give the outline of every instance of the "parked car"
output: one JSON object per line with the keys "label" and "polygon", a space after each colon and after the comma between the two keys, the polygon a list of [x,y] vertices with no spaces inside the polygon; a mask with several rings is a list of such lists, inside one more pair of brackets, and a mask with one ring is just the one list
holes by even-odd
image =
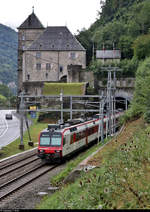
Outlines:
{"label": "parked car", "polygon": [[9,119],[12,120],[13,116],[12,118],[12,114],[6,114],[5,117],[5,119]]}

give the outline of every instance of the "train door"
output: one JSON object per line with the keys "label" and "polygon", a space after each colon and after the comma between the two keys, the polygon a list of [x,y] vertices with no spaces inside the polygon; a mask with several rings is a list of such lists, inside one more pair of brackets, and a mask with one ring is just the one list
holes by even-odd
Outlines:
{"label": "train door", "polygon": [[88,145],[88,128],[86,128],[86,145]]}
{"label": "train door", "polygon": [[69,134],[64,136],[65,138],[65,142],[63,142],[63,156],[67,155],[69,152],[70,147],[69,149],[70,145],[70,135]]}

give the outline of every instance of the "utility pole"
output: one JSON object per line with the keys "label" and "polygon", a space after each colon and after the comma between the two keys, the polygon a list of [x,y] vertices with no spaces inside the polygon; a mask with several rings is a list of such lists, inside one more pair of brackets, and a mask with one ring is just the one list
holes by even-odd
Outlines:
{"label": "utility pole", "polygon": [[62,89],[60,95],[61,109],[61,125],[63,122],[63,94]]}
{"label": "utility pole", "polygon": [[24,113],[24,109],[25,107],[23,97],[23,93],[21,93],[21,99],[19,111],[20,115],[20,142],[19,149],[24,150],[23,137],[23,125]]}
{"label": "utility pole", "polygon": [[104,142],[104,110],[105,100],[103,95],[103,91],[101,96],[99,96],[99,120],[98,135],[98,144],[99,142],[100,132],[101,134],[101,141]]}
{"label": "utility pole", "polygon": [[70,96],[70,118],[72,121],[72,96]]}
{"label": "utility pole", "polygon": [[25,120],[28,133],[29,139],[28,145],[30,146],[34,146],[34,143],[32,142],[30,132],[28,123],[27,114],[25,112]]}
{"label": "utility pole", "polygon": [[108,72],[107,89],[107,94],[106,98],[107,108],[108,124],[108,130],[110,137],[113,133],[114,135],[115,129],[115,125],[116,121],[115,117],[116,107],[115,95],[116,87],[116,71],[120,71],[122,70],[117,67],[113,67],[109,66],[110,67],[102,67],[102,69],[106,70]]}
{"label": "utility pole", "polygon": [[102,144],[104,141],[104,110],[105,100],[103,96],[103,92],[102,91],[102,95],[101,106],[101,138]]}

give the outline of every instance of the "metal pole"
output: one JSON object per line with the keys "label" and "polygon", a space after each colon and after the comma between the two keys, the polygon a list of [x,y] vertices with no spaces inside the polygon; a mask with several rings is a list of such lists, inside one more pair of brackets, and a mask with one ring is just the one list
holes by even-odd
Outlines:
{"label": "metal pole", "polygon": [[111,106],[111,71],[109,71],[108,74],[108,79],[107,92],[107,96],[108,108],[108,112],[109,126],[108,125],[109,129],[109,134],[111,137],[111,111],[112,113]]}
{"label": "metal pole", "polygon": [[99,121],[98,134],[98,143],[96,144],[99,144],[100,131],[100,129],[101,125],[100,127],[101,122],[100,117],[101,107],[101,103],[99,103]]}
{"label": "metal pole", "polygon": [[28,133],[29,139],[28,145],[30,146],[34,146],[34,143],[32,142],[29,128],[27,117],[26,113],[25,115],[25,120]]}
{"label": "metal pole", "polygon": [[106,140],[108,136],[108,120],[106,120]]}
{"label": "metal pole", "polygon": [[61,90],[60,96],[61,108],[61,123],[63,123],[63,94]]}
{"label": "metal pole", "polygon": [[116,71],[114,71],[114,91],[113,95],[114,101],[113,107],[114,115],[114,134],[116,131],[116,98],[115,100],[116,92]]}
{"label": "metal pole", "polygon": [[112,124],[111,129],[111,133],[113,136],[114,130],[114,112],[113,108],[114,110],[113,105],[113,96],[111,96],[111,109],[112,107],[111,116],[111,122],[112,122],[111,126]]}
{"label": "metal pole", "polygon": [[72,121],[72,96],[70,96],[70,118]]}
{"label": "metal pole", "polygon": [[103,115],[104,109],[104,103],[102,99],[101,108],[101,115],[102,117],[101,121],[102,119],[101,124],[101,141],[104,142],[104,113]]}
{"label": "metal pole", "polygon": [[20,112],[19,110],[20,114],[20,142],[19,149],[24,150],[23,137],[23,122],[24,110],[24,106],[23,93],[21,93],[21,97],[20,108]]}
{"label": "metal pole", "polygon": [[127,99],[125,100],[126,102],[125,101],[126,104],[126,111],[128,109],[127,104]]}

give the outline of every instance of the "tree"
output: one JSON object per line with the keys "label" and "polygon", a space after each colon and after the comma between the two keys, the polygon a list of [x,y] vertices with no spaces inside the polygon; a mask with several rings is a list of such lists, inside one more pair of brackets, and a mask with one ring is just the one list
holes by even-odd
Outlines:
{"label": "tree", "polygon": [[0,105],[1,107],[6,106],[7,101],[6,97],[5,97],[2,95],[0,95]]}
{"label": "tree", "polygon": [[82,30],[77,32],[80,34],[76,35],[76,37],[86,50],[86,60],[88,66],[90,61],[91,61],[92,57],[92,50],[94,42],[93,42],[90,30],[82,29]]}
{"label": "tree", "polygon": [[140,64],[136,73],[135,89],[134,94],[133,101],[132,101],[130,110],[134,116],[146,113],[148,110],[149,112],[150,102],[150,96],[149,98],[150,90],[150,57],[146,59]]}
{"label": "tree", "polygon": [[145,59],[145,58],[150,56],[150,34],[146,35],[142,35],[137,38],[134,42],[133,44],[134,56],[138,58],[140,60]]}
{"label": "tree", "polygon": [[10,90],[6,85],[2,84],[0,86],[0,95],[2,95],[7,98],[12,96],[12,92]]}

